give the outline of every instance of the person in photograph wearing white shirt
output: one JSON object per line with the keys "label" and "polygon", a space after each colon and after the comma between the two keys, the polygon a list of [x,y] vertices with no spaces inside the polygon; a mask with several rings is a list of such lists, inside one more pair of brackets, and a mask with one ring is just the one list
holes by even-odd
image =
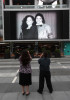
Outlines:
{"label": "person in photograph wearing white shirt", "polygon": [[51,28],[48,24],[45,24],[45,20],[42,14],[41,13],[37,13],[35,17],[37,27],[38,31],[38,39],[53,39],[54,38],[54,34],[53,36]]}

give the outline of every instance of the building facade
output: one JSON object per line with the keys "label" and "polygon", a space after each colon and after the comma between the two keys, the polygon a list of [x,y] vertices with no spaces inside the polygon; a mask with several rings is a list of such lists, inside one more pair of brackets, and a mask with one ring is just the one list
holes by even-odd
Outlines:
{"label": "building facade", "polygon": [[[4,58],[4,55],[6,59],[6,57],[5,53],[9,52],[9,56],[10,58],[13,57],[18,58],[21,53],[23,49],[28,49],[33,56],[34,57],[40,57],[40,54],[44,51],[42,50],[47,50],[48,54],[50,51],[51,57],[55,57],[56,51],[59,52],[60,52],[60,56],[69,56],[70,54],[70,20],[70,1],[68,0],[34,0],[24,0],[24,3],[23,0],[0,0],[0,58]],[[45,21],[44,25],[45,26],[40,28],[41,25],[36,24],[37,29],[37,33],[34,25],[33,30],[29,32],[29,30],[26,30],[25,39],[24,37],[24,33],[25,31],[23,31],[25,24],[24,26],[22,23],[26,16],[30,15],[34,17],[35,19],[35,24],[36,22],[36,18],[35,18],[38,13],[43,15]],[[37,34],[37,37],[35,38],[36,34],[35,37],[33,34],[31,35],[30,33],[32,33]],[[30,35],[27,35],[27,31]],[[44,34],[48,34],[47,36]],[[53,34],[53,36],[51,35],[49,34]],[[23,26],[22,28],[22,24]],[[35,29],[35,32],[34,30]]]}

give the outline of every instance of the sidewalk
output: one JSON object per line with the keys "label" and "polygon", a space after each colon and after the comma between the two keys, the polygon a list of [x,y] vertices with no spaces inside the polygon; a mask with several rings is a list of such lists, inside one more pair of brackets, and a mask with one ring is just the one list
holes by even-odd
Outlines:
{"label": "sidewalk", "polygon": [[19,80],[17,79],[16,83],[12,84],[13,83],[3,83],[1,84],[0,82],[0,100],[70,100],[70,74],[69,76],[65,75],[62,76],[62,75],[58,76],[52,76],[52,82],[53,88],[54,90],[52,94],[50,94],[47,88],[46,84],[45,83],[43,94],[42,95],[36,92],[38,88],[38,77],[34,78],[34,76],[32,80],[33,80],[33,83],[30,87],[30,95],[28,96],[24,95],[24,97],[21,92],[21,88],[18,83],[17,81]]}
{"label": "sidewalk", "polygon": [[[47,88],[46,83],[44,87],[43,93],[42,95],[38,93],[37,92],[38,87],[39,83],[38,67],[37,69],[38,66],[36,62],[35,64],[35,61],[38,59],[34,59],[34,62],[31,64],[33,65],[32,67],[33,71],[32,78],[32,85],[30,87],[30,95],[28,96],[24,95],[24,97],[21,92],[21,88],[19,84],[18,83],[18,74],[16,74],[16,72],[19,67],[18,68],[19,64],[18,66],[19,63],[17,63],[18,61],[18,59],[14,60],[15,59],[8,59],[10,60],[6,59],[2,60],[0,58],[0,100],[70,100],[70,66],[69,62],[70,64],[70,59],[66,58],[68,59],[64,58],[66,59],[58,58],[60,59],[56,58],[55,60],[52,59],[52,62],[54,61],[54,63],[52,63],[51,64],[51,72],[52,76],[51,77],[53,89],[54,90],[52,94],[50,94]],[[16,75],[17,77],[16,81],[15,83],[11,83],[13,79]],[[62,62],[66,64],[67,64],[68,61],[68,64],[65,68],[63,64],[59,64],[61,63],[62,63]],[[56,61],[56,60],[58,60],[57,64]],[[62,61],[65,60],[64,62]],[[60,63],[59,62],[60,60]]]}
{"label": "sidewalk", "polygon": [[70,91],[55,91],[51,94],[45,92],[41,95],[36,92],[30,92],[32,93],[28,96],[23,95],[25,96],[23,96],[20,92],[12,93],[0,93],[0,100],[70,100]]}

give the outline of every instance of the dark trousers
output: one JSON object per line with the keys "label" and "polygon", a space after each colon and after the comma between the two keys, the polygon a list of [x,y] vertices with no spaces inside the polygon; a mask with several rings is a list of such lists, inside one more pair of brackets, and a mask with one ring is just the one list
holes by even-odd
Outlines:
{"label": "dark trousers", "polygon": [[53,91],[51,80],[51,75],[50,71],[40,71],[39,80],[39,91],[41,91],[42,93],[44,86],[44,82],[46,79],[46,83],[50,93],[51,92]]}

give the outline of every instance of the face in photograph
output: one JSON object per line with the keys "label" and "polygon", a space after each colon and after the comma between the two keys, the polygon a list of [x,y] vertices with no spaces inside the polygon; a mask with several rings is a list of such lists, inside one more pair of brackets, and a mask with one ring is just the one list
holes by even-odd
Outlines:
{"label": "face in photograph", "polygon": [[33,22],[32,18],[30,17],[28,17],[26,21],[27,26],[29,26],[26,28],[30,28],[32,26]]}
{"label": "face in photograph", "polygon": [[41,16],[37,16],[36,19],[36,25],[42,25],[43,24],[42,19],[42,17]]}
{"label": "face in photograph", "polygon": [[27,26],[28,25],[32,25],[33,21],[31,17],[28,17],[26,21]]}

